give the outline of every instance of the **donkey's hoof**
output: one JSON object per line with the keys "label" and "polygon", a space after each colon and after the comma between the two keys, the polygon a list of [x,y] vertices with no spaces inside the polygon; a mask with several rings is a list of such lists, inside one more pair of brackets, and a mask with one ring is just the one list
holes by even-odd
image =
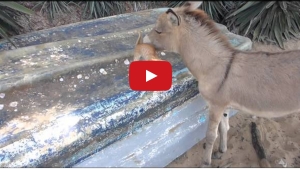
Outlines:
{"label": "donkey's hoof", "polygon": [[211,164],[207,163],[204,162],[200,167],[201,168],[211,168]]}
{"label": "donkey's hoof", "polygon": [[213,152],[212,157],[212,159],[221,159],[221,158],[223,154],[224,153],[219,152],[221,151],[215,151],[217,152]]}

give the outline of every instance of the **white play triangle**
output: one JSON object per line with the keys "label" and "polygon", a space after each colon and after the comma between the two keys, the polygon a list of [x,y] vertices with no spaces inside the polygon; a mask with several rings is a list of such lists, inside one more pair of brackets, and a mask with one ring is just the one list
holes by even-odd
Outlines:
{"label": "white play triangle", "polygon": [[148,81],[153,79],[153,78],[157,77],[157,75],[152,73],[153,72],[151,72],[147,70],[146,71],[146,82],[148,82]]}

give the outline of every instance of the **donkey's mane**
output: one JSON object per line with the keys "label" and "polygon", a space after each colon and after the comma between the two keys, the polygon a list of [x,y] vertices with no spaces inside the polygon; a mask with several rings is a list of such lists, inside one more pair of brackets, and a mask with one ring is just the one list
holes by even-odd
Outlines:
{"label": "donkey's mane", "polygon": [[191,17],[195,19],[197,21],[201,23],[200,27],[201,26],[207,27],[209,31],[208,34],[214,36],[218,41],[219,42],[226,47],[230,49],[233,49],[232,45],[229,42],[226,36],[222,34],[220,30],[219,30],[215,24],[215,23],[203,10],[197,9],[192,11],[185,10],[184,13],[187,17]]}

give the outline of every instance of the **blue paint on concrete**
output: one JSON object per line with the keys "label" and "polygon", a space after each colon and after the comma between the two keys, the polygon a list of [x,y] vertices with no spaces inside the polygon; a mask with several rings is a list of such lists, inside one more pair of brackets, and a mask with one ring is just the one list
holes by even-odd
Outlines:
{"label": "blue paint on concrete", "polygon": [[174,111],[172,115],[175,116],[177,116],[179,112],[180,111]]}
{"label": "blue paint on concrete", "polygon": [[201,114],[199,119],[198,122],[200,123],[204,123],[206,120],[207,119],[205,114]]}
{"label": "blue paint on concrete", "polygon": [[188,68],[184,68],[182,69],[172,73],[172,77],[175,77],[184,72],[188,72],[189,71]]}

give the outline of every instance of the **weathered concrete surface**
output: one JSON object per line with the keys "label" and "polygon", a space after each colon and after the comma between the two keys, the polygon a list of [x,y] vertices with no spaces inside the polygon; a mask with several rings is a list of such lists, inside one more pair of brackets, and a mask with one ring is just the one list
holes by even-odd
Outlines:
{"label": "weathered concrete surface", "polygon": [[[122,14],[89,21],[80,22],[62,26],[43,30],[30,33],[23,35],[16,36],[10,39],[15,43],[17,47],[23,47],[36,45],[51,42],[88,37],[98,36],[110,33],[123,32],[121,31],[127,30],[140,29],[140,28],[154,23],[159,12],[165,10],[165,8],[161,8],[159,9],[151,10],[147,10],[139,12],[134,13]],[[2,40],[0,43],[0,51],[8,50],[15,49],[7,40]]]}
{"label": "weathered concrete surface", "polygon": [[[206,130],[208,125],[207,120],[208,110],[204,100],[200,95],[198,95],[180,106],[175,108],[152,122],[152,123],[146,125],[142,128],[137,130],[130,135],[110,146],[95,154],[72,167],[164,167],[174,160],[176,158],[188,150],[205,137]],[[230,117],[237,112],[231,109],[229,113]],[[201,162],[199,157],[199,164]]]}
{"label": "weathered concrete surface", "polygon": [[[15,50],[1,51],[0,57],[0,167],[67,167],[73,165],[108,146],[116,141],[121,139],[168,112],[198,94],[197,83],[185,67],[179,57],[171,52],[161,58],[170,61],[173,67],[173,87],[167,92],[138,92],[130,90],[128,83],[128,60],[132,60],[131,56],[137,36],[135,29],[140,29],[146,33],[152,28],[158,14],[166,9],[157,9],[106,18],[55,28],[26,35],[18,36],[24,47]],[[245,38],[238,37],[227,32],[234,46],[243,50],[251,48],[251,43]],[[102,25],[100,30],[89,37],[93,27]],[[70,39],[72,31],[77,39]],[[129,19],[133,14],[137,19],[133,20]],[[61,34],[52,34],[48,32],[60,32]],[[106,33],[105,28],[111,32]],[[133,22],[124,26],[129,21]],[[35,36],[37,40],[31,40]],[[69,36],[60,35],[65,33]],[[117,22],[120,17],[121,22]]]}

